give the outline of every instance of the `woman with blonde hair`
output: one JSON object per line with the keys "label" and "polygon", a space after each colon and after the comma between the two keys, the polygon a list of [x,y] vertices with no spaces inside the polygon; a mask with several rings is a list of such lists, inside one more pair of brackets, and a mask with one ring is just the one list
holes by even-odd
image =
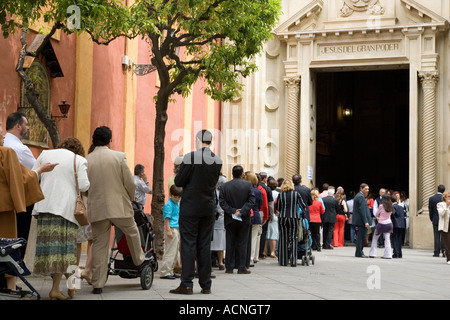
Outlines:
{"label": "woman with blonde hair", "polygon": [[321,215],[324,214],[325,210],[323,203],[323,201],[319,200],[319,191],[316,189],[311,189],[311,195],[313,200],[313,204],[309,206],[310,218],[309,224],[310,228],[312,241],[311,248],[314,250],[321,251],[320,236],[320,230],[322,223],[322,219]]}
{"label": "woman with blonde hair", "polygon": [[249,181],[253,185],[253,190],[256,200],[254,205],[252,209],[251,224],[252,224],[249,241],[249,254],[247,254],[249,262],[248,266],[253,265],[254,261],[257,261],[259,256],[259,247],[260,239],[262,232],[262,218],[263,214],[261,210],[262,202],[263,202],[262,193],[258,188],[258,179],[255,173],[251,172],[247,172],[245,176],[245,180]]}
{"label": "woman with blonde hair", "polygon": [[300,215],[297,206],[305,213],[306,207],[300,195],[295,191],[293,182],[289,180],[285,180],[281,187],[281,191],[278,196],[275,207],[279,214],[279,244],[278,253],[279,265],[283,266],[287,266],[289,262],[292,267],[296,267],[297,259],[298,230],[300,219]]}
{"label": "woman with blonde hair", "polygon": [[450,264],[450,232],[449,228],[450,220],[450,192],[443,192],[443,201],[437,204],[437,208],[439,216],[438,230],[440,231],[442,239],[445,249],[445,253],[446,259],[448,264]]}
{"label": "woman with blonde hair", "polygon": [[342,187],[338,187],[335,197],[339,203],[339,210],[336,217],[337,219],[333,231],[333,247],[344,247],[344,236],[345,224],[348,219],[348,208],[346,203],[344,190]]}

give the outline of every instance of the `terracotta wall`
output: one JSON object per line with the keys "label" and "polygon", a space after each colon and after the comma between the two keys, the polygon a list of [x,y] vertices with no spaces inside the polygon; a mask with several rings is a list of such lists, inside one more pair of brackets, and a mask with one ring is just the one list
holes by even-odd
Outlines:
{"label": "terracotta wall", "polygon": [[57,119],[59,131],[60,129],[61,140],[73,136],[74,117],[73,114],[74,110],[75,88],[75,71],[76,61],[75,57],[76,39],[74,35],[69,35],[61,34],[60,41],[51,40],[53,48],[57,57],[64,75],[64,77],[54,78],[50,78],[51,98],[51,111],[53,115],[61,115],[58,105],[64,100],[71,105],[67,119]]}
{"label": "terracotta wall", "polygon": [[[5,39],[0,36],[0,56],[4,58],[0,63],[0,121],[5,132],[6,120],[7,116],[11,113],[17,111],[17,105],[21,105],[21,82],[19,76],[15,70],[21,45],[20,44],[20,33],[18,32]],[[53,78],[49,77],[51,96],[51,111],[53,115],[61,115],[58,105],[64,100],[73,106],[74,95],[75,58],[75,37],[62,34],[59,40],[51,40],[52,45],[65,77]],[[63,139],[73,134],[73,107],[70,108],[68,116],[68,119],[57,119],[61,137]],[[42,148],[30,146],[30,148],[36,157],[40,154]],[[27,43],[31,44],[36,34],[32,31],[27,38]]]}
{"label": "terracotta wall", "polygon": [[[128,159],[131,171],[137,163],[145,165],[148,178],[152,181],[154,151],[153,148],[155,113],[155,98],[158,88],[157,71],[144,76],[133,75],[130,82],[130,71],[122,67],[122,57],[127,51],[125,39],[116,39],[107,46],[95,44],[88,50],[92,50],[92,90],[84,94],[91,94],[92,101],[90,111],[87,106],[81,105],[77,108],[87,108],[79,111],[90,113],[90,127],[80,123],[76,124],[74,114],[77,61],[77,36],[61,34],[59,41],[52,39],[52,44],[64,74],[61,78],[50,79],[52,114],[60,115],[58,105],[64,99],[71,107],[67,119],[57,120],[62,139],[73,135],[75,126],[89,131],[89,138],[97,126],[109,126],[113,132],[112,149],[122,151],[132,149],[124,143],[134,143],[134,158]],[[197,131],[206,127],[220,129],[220,103],[211,101],[204,93],[205,84],[202,80],[194,85],[188,101],[179,95],[174,95],[168,109],[168,119],[166,128],[164,173],[165,171],[165,186],[173,173],[173,161],[176,156],[194,150],[194,137]],[[7,39],[0,38],[0,54],[3,58],[0,63],[0,121],[4,130],[7,116],[16,110],[20,100],[20,80],[15,70],[20,44],[20,34],[16,34]],[[125,121],[125,106],[130,107],[136,107],[136,117],[134,126],[135,138],[134,142],[124,134]],[[138,55],[136,64],[150,64],[150,47],[146,41],[138,39]],[[135,89],[132,95],[134,102],[126,101],[127,79],[129,88]],[[43,148],[31,147],[36,158]],[[192,105],[192,112],[185,112],[186,104]],[[30,43],[36,34],[29,36]],[[85,74],[86,79],[90,79],[90,74]],[[151,202],[151,196],[148,196],[147,203]],[[185,144],[184,139],[189,142]]]}
{"label": "terracotta wall", "polygon": [[113,134],[111,148],[119,151],[123,150],[123,126],[124,86],[125,76],[122,67],[121,61],[124,50],[124,39],[116,39],[108,45],[94,45],[93,50],[93,71],[91,127],[91,135],[98,126],[107,126],[111,129]]}
{"label": "terracotta wall", "polygon": [[0,121],[2,124],[3,131],[5,131],[6,121],[7,116],[12,112],[16,111],[18,103],[20,105],[20,81],[15,69],[17,62],[19,52],[21,47],[20,42],[20,34],[11,35],[7,40],[0,36],[0,55],[2,58],[0,64]]}
{"label": "terracotta wall", "polygon": [[[134,165],[139,164],[144,165],[146,173],[152,188],[154,151],[154,136],[156,111],[154,98],[159,90],[158,84],[157,70],[151,73],[143,76],[138,76],[134,75],[137,86],[136,117],[136,131],[135,158]],[[165,153],[164,167],[165,179],[165,185],[166,187],[170,177],[173,173],[173,162],[171,156],[171,151],[176,143],[170,139],[173,131],[183,126],[183,99],[178,96],[173,97],[176,102],[169,103],[168,112],[168,120],[166,124]],[[144,40],[139,40],[138,60],[137,64],[151,64],[150,57],[150,49],[148,44]],[[147,203],[146,207],[150,209],[151,195],[147,196]],[[166,199],[168,192],[166,189]]]}

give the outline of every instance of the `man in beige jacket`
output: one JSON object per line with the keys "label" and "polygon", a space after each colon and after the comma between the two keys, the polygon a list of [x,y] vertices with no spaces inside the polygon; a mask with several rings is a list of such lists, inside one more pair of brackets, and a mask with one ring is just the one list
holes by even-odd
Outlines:
{"label": "man in beige jacket", "polygon": [[107,279],[111,225],[113,224],[125,234],[133,262],[136,266],[140,266],[145,260],[145,256],[141,246],[139,232],[134,219],[134,213],[131,203],[134,199],[136,186],[134,178],[129,167],[124,153],[115,151],[109,149],[112,136],[112,132],[108,127],[102,126],[94,130],[93,139],[94,151],[86,156],[88,163],[88,176],[90,183],[87,211],[93,234],[93,241],[92,254],[93,260],[92,277],[93,293],[101,294]]}

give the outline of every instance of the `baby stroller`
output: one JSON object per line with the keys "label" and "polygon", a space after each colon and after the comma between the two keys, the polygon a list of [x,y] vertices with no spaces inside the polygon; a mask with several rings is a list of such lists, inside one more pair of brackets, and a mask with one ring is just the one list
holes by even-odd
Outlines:
{"label": "baby stroller", "polygon": [[[27,299],[40,299],[40,295],[24,277],[31,274],[21,257],[20,248],[26,244],[26,240],[22,238],[13,239],[7,238],[0,238],[0,300]],[[31,291],[19,289],[13,290],[6,288],[6,281],[4,276],[6,274],[19,277],[22,281]]]}
{"label": "baby stroller", "polygon": [[302,216],[300,221],[302,228],[301,235],[298,240],[298,244],[297,249],[298,247],[297,255],[298,259],[301,259],[303,267],[305,265],[309,266],[310,264],[314,265],[315,259],[314,255],[312,255],[312,247],[311,249],[312,240],[311,233],[309,229],[309,224],[307,220]]}
{"label": "baby stroller", "polygon": [[126,237],[119,228],[115,227],[115,231],[114,244],[111,250],[111,254],[108,266],[108,275],[118,275],[123,278],[130,279],[140,277],[140,281],[142,289],[147,290],[152,286],[154,275],[158,268],[157,258],[153,246],[154,233],[152,227],[150,216],[145,214],[141,205],[134,201],[132,203],[134,212],[134,216],[139,232],[141,240],[141,244],[145,254],[145,261],[143,266],[134,266],[127,243]]}

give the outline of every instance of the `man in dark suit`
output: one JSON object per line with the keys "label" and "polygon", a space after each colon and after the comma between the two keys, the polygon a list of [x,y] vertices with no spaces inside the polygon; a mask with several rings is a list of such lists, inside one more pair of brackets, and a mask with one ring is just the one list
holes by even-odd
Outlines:
{"label": "man in dark suit", "polygon": [[434,242],[434,252],[433,257],[439,257],[440,251],[444,256],[444,250],[443,245],[441,239],[440,232],[438,231],[439,215],[437,209],[437,203],[442,202],[443,200],[443,194],[445,191],[445,185],[438,185],[438,192],[429,199],[429,206],[428,204],[429,212],[429,217],[431,221],[433,226]]}
{"label": "man in dark suit", "polygon": [[220,187],[219,201],[220,205],[224,211],[224,223],[226,231],[226,254],[225,265],[227,273],[233,273],[233,269],[237,268],[239,274],[247,274],[251,272],[246,269],[248,237],[251,226],[251,210],[256,202],[252,184],[242,179],[243,167],[238,165],[233,167],[232,171],[233,179]]}
{"label": "man in dark suit", "polygon": [[369,193],[369,186],[365,183],[360,184],[360,190],[354,199],[353,207],[352,224],[358,227],[357,239],[355,253],[355,257],[360,257],[367,258],[363,251],[364,246],[368,228],[370,227],[371,218],[371,214],[368,206],[366,198]]}
{"label": "man in dark suit", "polygon": [[304,215],[304,219],[305,217],[308,221],[310,220],[309,207],[309,206],[313,204],[312,196],[311,195],[311,191],[308,187],[304,186],[301,185],[302,180],[302,176],[298,174],[297,174],[292,177],[292,182],[293,180],[295,190],[299,193],[303,201],[306,206],[306,209]]}
{"label": "man in dark suit", "polygon": [[333,186],[329,186],[328,192],[328,196],[323,198],[322,199],[325,206],[325,211],[322,217],[323,229],[323,249],[334,249],[331,245],[333,240],[333,234],[334,226],[337,220],[337,214],[339,211],[339,203],[337,199],[333,197],[335,189]]}
{"label": "man in dark suit", "polygon": [[209,147],[213,138],[211,132],[207,130],[200,130],[196,136],[196,151],[189,153],[184,157],[174,181],[176,186],[183,187],[183,193],[180,205],[179,223],[180,239],[180,251],[182,263],[181,283],[179,287],[169,292],[176,294],[192,294],[193,282],[195,274],[195,261],[197,261],[199,283],[202,288],[201,292],[207,294],[211,292],[211,259],[210,246],[215,218],[217,201],[215,189],[222,167],[222,160],[212,152]]}
{"label": "man in dark suit", "polygon": [[405,210],[404,206],[400,205],[396,194],[392,194],[392,200],[394,204],[393,207],[394,209],[392,213],[391,218],[393,225],[393,232],[391,236],[393,247],[393,258],[402,258],[402,236],[406,227]]}

